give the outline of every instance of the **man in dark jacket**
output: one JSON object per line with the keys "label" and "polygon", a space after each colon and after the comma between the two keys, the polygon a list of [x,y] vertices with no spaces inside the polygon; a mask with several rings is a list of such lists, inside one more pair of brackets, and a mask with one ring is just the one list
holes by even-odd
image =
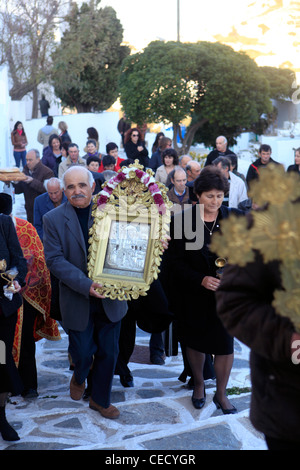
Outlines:
{"label": "man in dark jacket", "polygon": [[27,215],[27,219],[30,223],[34,224],[34,202],[35,198],[46,191],[44,185],[44,181],[54,176],[53,171],[44,165],[40,160],[40,155],[38,150],[33,149],[27,152],[26,159],[27,163],[24,168],[23,172],[27,177],[26,179],[19,182],[14,183],[15,191],[16,194],[24,193],[25,204],[25,208]]}
{"label": "man in dark jacket", "polygon": [[206,159],[205,166],[212,164],[213,161],[217,158],[221,156],[226,156],[231,154],[235,155],[232,151],[227,148],[227,140],[225,136],[218,136],[216,140],[216,149],[215,149],[208,154]]}
{"label": "man in dark jacket", "polygon": [[271,155],[272,151],[270,146],[266,144],[262,144],[259,149],[258,154],[259,152],[259,158],[249,166],[248,171],[246,176],[246,180],[249,187],[251,181],[255,180],[259,178],[259,174],[262,168],[266,167],[269,163],[278,164],[280,164],[278,162],[274,161],[271,157]]}
{"label": "man in dark jacket", "polygon": [[300,334],[296,333],[295,329],[290,319],[277,314],[272,304],[275,290],[282,289],[279,262],[275,261],[264,264],[261,256],[257,255],[254,263],[248,263],[245,267],[229,266],[225,269],[221,283],[216,293],[217,311],[229,333],[251,348],[250,363],[251,368],[252,390],[250,417],[252,424],[266,436],[267,445],[270,450],[278,450],[299,449],[300,443],[300,430],[299,426],[300,408],[300,373],[299,356]]}

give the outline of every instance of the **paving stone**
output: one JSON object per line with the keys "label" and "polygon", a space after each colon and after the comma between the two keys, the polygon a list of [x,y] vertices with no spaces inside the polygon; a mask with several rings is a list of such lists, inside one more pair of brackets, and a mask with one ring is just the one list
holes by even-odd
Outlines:
{"label": "paving stone", "polygon": [[161,397],[165,395],[164,394],[163,390],[159,389],[142,389],[137,391],[137,394],[140,398],[149,399],[157,397]]}
{"label": "paving stone", "polygon": [[40,396],[45,395],[50,395],[49,391],[56,390],[54,389],[59,389],[60,387],[65,386],[68,390],[71,377],[72,376],[68,377],[62,374],[57,374],[53,372],[44,372],[38,375],[38,391]]}
{"label": "paving stone", "polygon": [[221,424],[217,426],[205,427],[201,429],[193,430],[189,432],[177,434],[158,439],[154,439],[143,442],[142,445],[149,450],[183,450],[187,451],[196,450],[238,450],[242,448],[241,444],[232,433],[228,425]]}
{"label": "paving stone", "polygon": [[68,370],[69,366],[69,361],[67,360],[53,360],[49,361],[46,361],[42,362],[42,366],[45,367],[47,367],[53,369],[61,369]]}
{"label": "paving stone", "polygon": [[245,368],[249,369],[249,361],[243,359],[235,358],[234,361],[234,368],[236,369],[240,369]]}
{"label": "paving stone", "polygon": [[57,399],[59,400],[47,400],[39,404],[39,407],[44,410],[51,410],[55,408],[66,409],[66,410],[70,409],[74,409],[81,408],[84,406],[84,402],[76,402],[74,401],[70,402],[61,400]]}
{"label": "paving stone", "polygon": [[151,425],[160,423],[161,424],[173,424],[179,421],[179,416],[177,412],[168,407],[157,402],[151,402],[149,403],[139,404],[124,406],[121,412],[120,417],[118,420],[119,423],[129,425],[143,425],[147,424]]}
{"label": "paving stone", "polygon": [[111,402],[113,403],[117,403],[126,401],[125,394],[125,392],[123,391],[119,391],[113,390],[111,394]]}
{"label": "paving stone", "polygon": [[169,369],[163,368],[159,369],[152,367],[154,368],[141,369],[137,369],[133,372],[135,377],[139,377],[153,379],[161,379],[172,378],[177,377],[178,374],[177,371],[173,371]]}
{"label": "paving stone", "polygon": [[81,429],[82,429],[82,426],[79,419],[77,418],[71,418],[56,424],[54,424],[54,427],[62,428]]}

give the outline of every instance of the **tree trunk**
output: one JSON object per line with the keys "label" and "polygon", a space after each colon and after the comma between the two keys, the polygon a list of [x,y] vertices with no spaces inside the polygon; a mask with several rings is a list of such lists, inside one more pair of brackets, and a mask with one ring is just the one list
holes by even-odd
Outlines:
{"label": "tree trunk", "polygon": [[38,117],[38,90],[37,86],[35,86],[32,91],[33,98],[32,107],[32,119],[34,119]]}
{"label": "tree trunk", "polygon": [[[192,144],[194,136],[197,130],[203,126],[208,120],[204,118],[191,126],[188,128],[184,138],[182,137],[181,128],[179,124],[177,124],[173,123],[173,148],[177,151],[178,155],[187,155]],[[178,134],[180,139],[181,147],[178,146],[177,142],[177,138]]]}
{"label": "tree trunk", "polygon": [[76,108],[78,113],[88,113],[92,112],[92,109],[90,105],[76,104]]}

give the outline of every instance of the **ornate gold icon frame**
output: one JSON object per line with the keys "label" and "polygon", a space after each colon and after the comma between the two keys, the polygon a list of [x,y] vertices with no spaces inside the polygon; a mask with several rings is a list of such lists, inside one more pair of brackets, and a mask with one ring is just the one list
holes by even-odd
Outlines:
{"label": "ornate gold icon frame", "polygon": [[151,284],[158,276],[163,250],[162,241],[168,233],[169,229],[171,203],[166,196],[167,188],[154,180],[152,170],[144,171],[142,166],[137,162],[120,170],[115,177],[104,183],[102,191],[94,197],[93,216],[94,221],[90,233],[90,244],[88,266],[88,275],[94,281],[102,285],[98,292],[112,299],[126,300],[135,299],[142,295],[146,295]]}

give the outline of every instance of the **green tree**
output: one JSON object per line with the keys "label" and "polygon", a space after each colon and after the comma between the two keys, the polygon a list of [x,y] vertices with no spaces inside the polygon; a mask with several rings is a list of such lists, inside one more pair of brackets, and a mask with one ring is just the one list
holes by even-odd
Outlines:
{"label": "green tree", "polygon": [[[199,142],[203,143],[207,146],[214,146],[215,144],[216,136],[225,135],[230,146],[236,144],[236,139],[242,132],[252,132],[259,135],[263,134],[271,124],[275,122],[278,112],[277,108],[273,105],[272,109],[260,116],[258,120],[254,121],[246,126],[242,126],[238,123],[237,125],[231,127],[226,124],[217,121],[213,122],[207,122],[195,133],[194,142]],[[267,80],[269,84],[269,98],[276,100],[285,100],[291,98],[293,91],[293,84],[295,80],[295,73],[289,69],[281,69],[273,67],[266,67],[259,67],[259,69]],[[192,123],[197,122],[199,118],[195,113],[192,117]]]}
{"label": "green tree", "polygon": [[[272,108],[269,96],[270,88],[267,80],[254,61],[244,53],[236,52],[231,48],[222,44],[205,42],[191,43],[168,42],[154,41],[147,46],[144,51],[128,57],[124,60],[122,74],[120,80],[120,97],[123,108],[130,120],[139,124],[147,122],[172,124],[174,130],[173,145],[181,153],[186,153],[193,141],[196,131],[207,123],[221,126],[246,128],[258,121],[262,113],[270,112]],[[180,124],[184,119],[193,116],[197,117],[188,128],[184,138],[180,134]],[[177,147],[177,135],[180,135],[181,147]]]}
{"label": "green tree", "polygon": [[293,84],[295,80],[295,74],[292,70],[288,69],[283,69],[274,67],[264,66],[265,67],[260,67],[260,69],[268,81],[270,86],[270,94],[271,98],[279,100],[286,100],[287,98],[291,98],[293,91]]}
{"label": "green tree", "polygon": [[62,100],[62,105],[74,108],[79,112],[102,111],[108,108],[118,97],[117,89],[121,63],[129,52],[129,47],[121,45],[123,34],[123,28],[112,7],[99,8],[100,0],[90,0],[90,3],[83,3],[79,10],[77,4],[73,4],[71,11],[66,20],[68,24],[58,47],[52,56],[53,60],[52,82],[54,86],[56,95]]}

